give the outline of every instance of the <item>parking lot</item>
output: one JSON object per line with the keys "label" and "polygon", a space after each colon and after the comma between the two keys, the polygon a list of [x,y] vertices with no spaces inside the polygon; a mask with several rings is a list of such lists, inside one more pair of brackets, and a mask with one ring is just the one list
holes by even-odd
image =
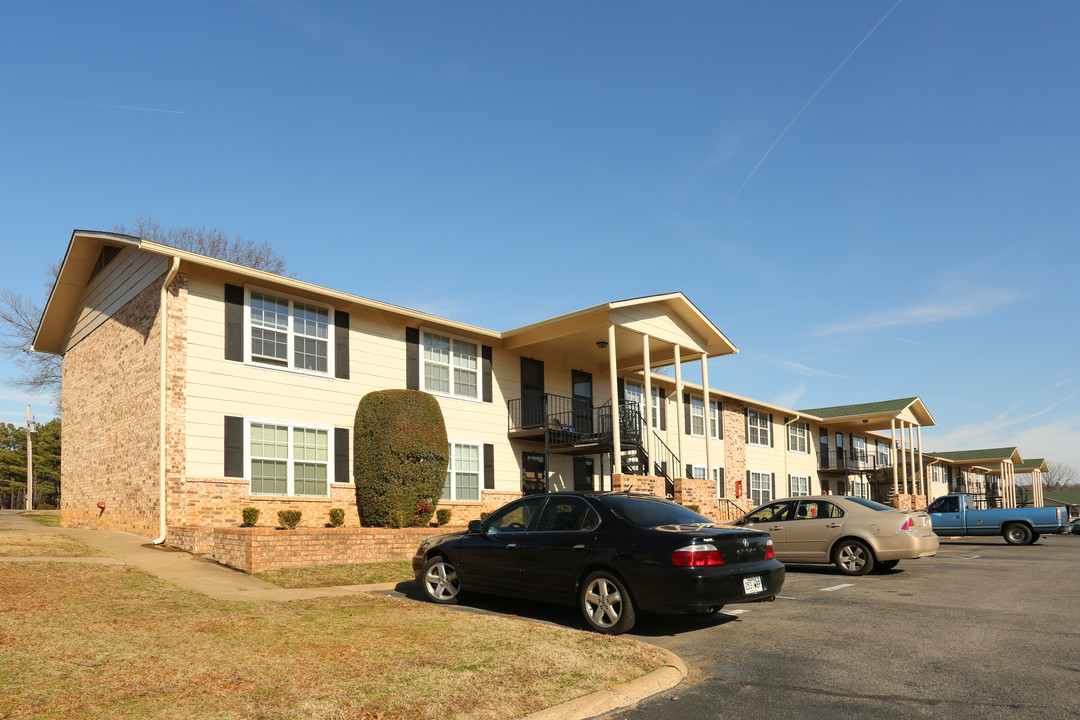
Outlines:
{"label": "parking lot", "polygon": [[675,651],[691,666],[691,676],[678,687],[629,711],[609,716],[636,720],[796,718],[1076,718],[1080,710],[1080,536],[1048,536],[1031,546],[1007,546],[1001,538],[943,540],[937,557],[903,563],[887,574],[850,578],[828,567],[790,566],[781,599],[769,604],[730,606],[719,615],[705,618],[655,618],[635,628],[639,638]]}

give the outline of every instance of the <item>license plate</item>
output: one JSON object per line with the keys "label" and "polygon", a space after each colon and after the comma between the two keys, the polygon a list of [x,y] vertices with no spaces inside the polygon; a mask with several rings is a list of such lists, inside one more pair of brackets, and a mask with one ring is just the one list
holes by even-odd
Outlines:
{"label": "license plate", "polygon": [[761,576],[755,576],[753,577],[748,577],[743,579],[745,594],[751,594],[763,592],[763,586]]}

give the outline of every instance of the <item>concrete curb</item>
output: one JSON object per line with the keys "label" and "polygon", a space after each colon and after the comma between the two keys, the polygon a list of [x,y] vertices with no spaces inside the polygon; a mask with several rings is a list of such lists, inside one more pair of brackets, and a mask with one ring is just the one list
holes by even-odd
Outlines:
{"label": "concrete curb", "polygon": [[521,720],[585,720],[634,706],[647,699],[676,686],[688,675],[688,668],[680,657],[660,647],[667,655],[667,663],[656,670],[638,679],[584,696],[553,707],[524,716]]}

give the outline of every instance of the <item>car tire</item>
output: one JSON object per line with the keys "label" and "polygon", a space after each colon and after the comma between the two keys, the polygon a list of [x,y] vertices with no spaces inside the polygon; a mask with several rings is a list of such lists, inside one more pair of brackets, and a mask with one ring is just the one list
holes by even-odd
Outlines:
{"label": "car tire", "polygon": [[1027,525],[1020,523],[1010,523],[1005,526],[1002,531],[1002,535],[1008,544],[1017,545],[1026,545],[1033,542],[1033,532]]}
{"label": "car tire", "polygon": [[875,560],[872,552],[868,545],[858,539],[846,539],[837,544],[833,552],[833,562],[840,572],[845,575],[858,576],[867,574],[874,568]]}
{"label": "car tire", "polygon": [[876,561],[874,568],[874,572],[879,573],[893,569],[898,565],[899,561],[897,558],[893,560],[883,561]]}
{"label": "car tire", "polygon": [[421,573],[421,582],[425,598],[431,602],[439,604],[457,604],[460,594],[460,582],[453,564],[447,559],[439,554],[426,560]]}
{"label": "car tire", "polygon": [[579,590],[578,605],[586,623],[591,630],[601,633],[614,635],[627,632],[635,625],[636,615],[632,599],[623,582],[613,574],[607,571],[595,571],[586,577]]}

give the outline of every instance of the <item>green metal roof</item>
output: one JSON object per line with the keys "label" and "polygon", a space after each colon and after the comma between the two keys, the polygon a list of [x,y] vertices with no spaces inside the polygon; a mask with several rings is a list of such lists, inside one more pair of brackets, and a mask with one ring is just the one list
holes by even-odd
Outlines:
{"label": "green metal roof", "polygon": [[1016,464],[1014,467],[1015,470],[1041,470],[1042,466],[1046,462],[1044,458],[1032,458]]}
{"label": "green metal roof", "polygon": [[868,415],[902,411],[920,398],[911,397],[901,399],[849,405],[799,410],[799,412],[809,414],[824,419],[852,416]]}
{"label": "green metal roof", "polygon": [[1010,459],[1017,451],[1017,447],[999,448],[929,453],[930,455],[953,462],[958,462],[1001,461]]}
{"label": "green metal roof", "polygon": [[1046,499],[1050,499],[1068,505],[1080,505],[1080,491],[1071,491],[1044,491],[1043,496]]}

